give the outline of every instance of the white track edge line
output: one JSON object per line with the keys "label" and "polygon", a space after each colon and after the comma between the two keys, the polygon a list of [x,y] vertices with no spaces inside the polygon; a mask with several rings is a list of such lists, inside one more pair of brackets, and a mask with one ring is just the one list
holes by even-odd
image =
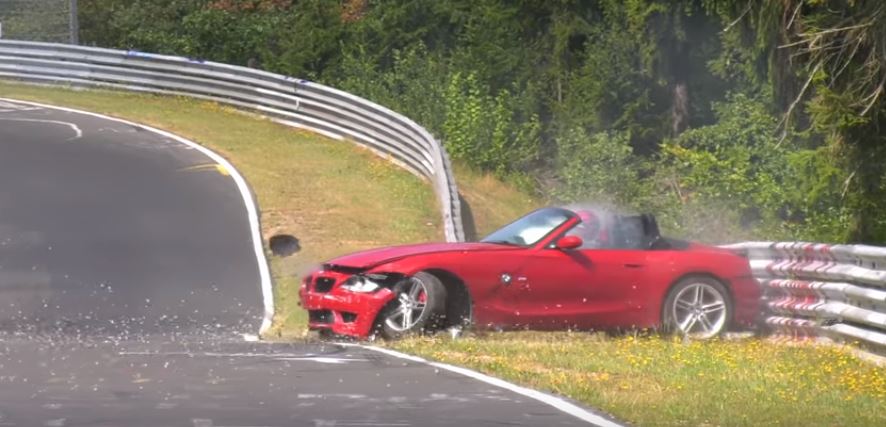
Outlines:
{"label": "white track edge line", "polygon": [[[15,121],[29,123],[45,123],[58,125],[65,126],[71,129],[75,134],[75,136],[66,140],[68,141],[78,139],[82,137],[82,131],[75,123],[60,121],[53,120],[33,119],[24,118],[6,117],[0,117],[0,121]],[[32,110],[24,110],[27,111],[34,111]]]}
{"label": "white track edge line", "polygon": [[424,364],[471,378],[530,398],[545,404],[586,422],[602,427],[625,427],[623,425],[587,410],[556,396],[524,387],[469,369],[448,364],[430,361],[423,358],[380,347],[359,344],[337,343],[339,345],[350,347],[358,347],[392,356],[398,358]]}
{"label": "white track edge line", "polygon": [[[196,149],[229,171],[243,197],[252,231],[254,248],[259,267],[264,307],[264,314],[259,334],[263,334],[270,327],[274,311],[273,298],[269,268],[263,249],[259,221],[254,199],[244,179],[233,165],[220,155],[201,145],[172,133],[145,125],[97,113],[33,102],[7,98],[0,98],[0,100],[85,115],[138,127],[175,140]],[[584,421],[602,427],[623,427],[622,425],[552,395],[527,388],[465,368],[431,361],[415,356],[379,347],[355,344],[340,344],[347,346],[355,346],[402,359],[424,364],[468,377],[531,398]]]}
{"label": "white track edge line", "polygon": [[226,169],[234,180],[241,194],[246,208],[251,230],[254,251],[258,264],[264,310],[259,335],[264,334],[270,328],[274,312],[274,305],[272,285],[268,262],[264,252],[257,206],[250,190],[245,180],[236,168],[222,156],[195,142],[169,132],[149,126],[97,113],[40,103],[0,97],[0,101],[4,101],[35,106],[89,116],[133,126],[170,138],[199,151]]}

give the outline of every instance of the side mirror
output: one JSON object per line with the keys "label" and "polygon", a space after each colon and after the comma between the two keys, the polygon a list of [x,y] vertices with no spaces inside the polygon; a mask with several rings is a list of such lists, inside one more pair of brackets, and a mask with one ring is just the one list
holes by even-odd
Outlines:
{"label": "side mirror", "polygon": [[564,250],[568,250],[577,248],[581,246],[583,242],[581,238],[577,236],[565,236],[559,239],[558,239],[555,245],[558,249]]}

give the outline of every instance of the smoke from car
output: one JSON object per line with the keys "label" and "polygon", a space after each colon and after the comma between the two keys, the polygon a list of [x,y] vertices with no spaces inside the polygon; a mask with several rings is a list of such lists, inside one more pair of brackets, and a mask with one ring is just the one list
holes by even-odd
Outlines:
{"label": "smoke from car", "polygon": [[[623,214],[627,212],[619,208],[616,205],[609,203],[585,201],[568,204],[563,207],[578,213],[583,212],[589,212],[594,214],[596,220],[603,229],[611,229],[614,224],[616,214]],[[583,218],[583,222],[587,219]]]}

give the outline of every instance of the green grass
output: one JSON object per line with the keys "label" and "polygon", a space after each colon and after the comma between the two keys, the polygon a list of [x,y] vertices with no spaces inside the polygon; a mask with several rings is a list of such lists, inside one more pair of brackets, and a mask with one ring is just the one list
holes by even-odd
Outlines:
{"label": "green grass", "polygon": [[560,394],[608,411],[621,420],[644,426],[886,426],[886,369],[858,359],[849,350],[827,346],[788,346],[757,339],[688,343],[656,337],[611,337],[584,333],[551,333],[515,332],[497,333],[454,340],[447,338],[415,338],[386,345],[395,349],[439,361],[473,368],[485,373],[538,389]]}
{"label": "green grass", "polygon": [[106,114],[161,128],[193,140],[223,155],[241,172],[255,193],[261,210],[262,231],[266,238],[278,233],[291,233],[299,239],[303,250],[294,256],[283,259],[270,257],[275,283],[276,318],[269,338],[299,337],[305,334],[306,313],[297,306],[298,274],[323,260],[351,251],[393,244],[443,239],[441,217],[430,185],[354,144],[335,141],[268,121],[217,104],[180,98],[97,90],[77,91],[0,82],[0,96],[70,107]]}
{"label": "green grass", "polygon": [[[463,210],[468,210],[476,229],[477,236],[482,237],[528,212],[545,205],[547,201],[526,194],[487,173],[480,173],[463,164],[455,163],[454,169],[460,194],[463,200]],[[465,224],[467,229],[471,225]]]}
{"label": "green grass", "polygon": [[[0,81],[0,96],[76,108],[122,118],[164,129],[198,142],[224,156],[239,170],[256,194],[261,212],[262,231],[265,239],[277,233],[292,234],[299,238],[303,250],[290,258],[269,257],[275,282],[275,324],[266,338],[283,339],[305,336],[306,312],[298,306],[297,292],[299,275],[325,259],[363,249],[394,244],[443,240],[442,225],[437,202],[430,185],[354,144],[331,140],[308,132],[295,130],[222,105],[184,98],[102,90],[86,90],[36,86]],[[463,196],[473,213],[480,235],[485,234],[531,209],[540,206],[540,202],[489,176],[458,164],[457,171]]]}
{"label": "green grass", "polygon": [[[465,366],[535,388],[557,393],[613,413],[616,417],[639,425],[726,426],[886,425],[886,376],[883,369],[857,359],[846,351],[828,347],[790,347],[757,340],[684,344],[658,338],[610,338],[592,334],[520,332],[482,335],[456,340],[441,338],[415,338],[387,345],[400,350],[437,360]],[[290,258],[270,258],[274,276],[277,314],[269,339],[291,339],[305,337],[305,312],[297,306],[298,274],[320,261],[350,251],[391,244],[443,239],[439,213],[430,185],[353,144],[334,141],[262,120],[223,106],[186,99],[104,91],[75,91],[0,82],[0,96],[36,101],[99,112],[165,129],[203,144],[229,159],[247,179],[259,200],[264,237],[283,232],[298,236],[304,250]],[[480,236],[545,203],[495,179],[459,164],[455,166],[459,187]]]}

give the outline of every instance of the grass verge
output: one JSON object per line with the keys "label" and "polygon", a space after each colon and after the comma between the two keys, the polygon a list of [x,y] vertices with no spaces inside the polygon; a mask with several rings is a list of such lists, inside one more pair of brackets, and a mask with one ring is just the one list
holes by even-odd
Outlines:
{"label": "grass verge", "polygon": [[[184,98],[125,92],[44,87],[0,81],[0,96],[81,109],[126,119],[171,131],[208,147],[227,158],[244,176],[257,197],[261,211],[262,231],[265,239],[277,233],[294,234],[300,241],[302,251],[290,258],[269,257],[275,281],[275,320],[268,338],[289,339],[305,336],[306,312],[299,307],[296,293],[300,273],[320,261],[352,251],[395,244],[442,240],[442,225],[436,200],[430,185],[356,145],[332,140],[308,132],[295,130],[222,105]],[[474,215],[477,228],[482,235],[538,206],[540,202],[485,174],[457,165],[456,171],[465,202]]]}
{"label": "grass verge", "polygon": [[757,339],[687,343],[658,337],[612,337],[583,333],[510,332],[453,340],[447,337],[416,338],[388,344],[392,348],[442,362],[463,366],[534,388],[560,394],[609,412],[618,418],[641,426],[879,426],[886,425],[886,370],[871,363],[860,360],[847,349],[825,346],[788,346]]}
{"label": "grass verge", "polygon": [[[825,347],[787,347],[757,340],[687,344],[654,338],[608,338],[590,334],[518,332],[454,340],[442,338],[416,338],[389,345],[393,348],[444,362],[466,366],[528,386],[561,394],[610,412],[621,419],[641,425],[886,425],[886,375],[882,369],[860,361],[845,350]],[[185,99],[105,91],[73,91],[0,82],[0,96],[29,100],[99,112],[162,128],[196,141],[225,156],[238,168],[253,188],[262,211],[262,229],[266,237],[282,231],[299,237],[303,250],[289,259],[271,258],[277,310],[272,338],[293,338],[304,336],[305,313],[296,305],[297,274],[318,261],[350,251],[391,244],[441,239],[441,225],[434,195],[427,184],[352,144],[337,142],[286,127],[215,104]],[[461,194],[473,217],[477,234],[481,236],[527,211],[544,204],[484,174],[456,165]]]}
{"label": "grass verge", "polygon": [[473,228],[476,237],[481,238],[530,211],[545,205],[546,201],[536,197],[530,196],[518,190],[512,185],[503,182],[487,173],[481,173],[463,164],[455,163],[454,169],[461,198],[463,211],[467,212],[465,224],[466,234]]}
{"label": "grass verge", "polygon": [[68,90],[0,82],[0,96],[75,108],[109,115],[164,129],[200,143],[226,157],[241,173],[253,189],[261,210],[262,230],[265,238],[277,233],[293,233],[300,241],[302,251],[291,257],[282,259],[269,257],[275,281],[275,300],[277,315],[270,335],[277,338],[298,337],[305,333],[306,314],[297,305],[298,273],[320,261],[344,253],[371,247],[428,240],[442,240],[442,225],[436,201],[430,185],[369,152],[350,143],[335,141],[274,123],[217,104],[180,98],[97,90]]}

